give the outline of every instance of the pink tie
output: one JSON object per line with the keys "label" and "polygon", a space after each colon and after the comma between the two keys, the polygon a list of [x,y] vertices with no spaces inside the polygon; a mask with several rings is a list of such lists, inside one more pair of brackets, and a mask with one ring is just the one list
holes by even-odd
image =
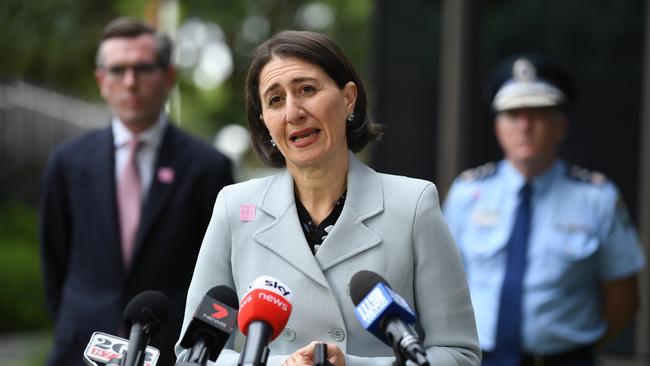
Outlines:
{"label": "pink tie", "polygon": [[129,155],[127,163],[118,182],[118,190],[117,195],[121,235],[122,255],[125,268],[129,267],[132,257],[135,238],[139,224],[140,219],[141,201],[140,179],[137,162],[137,153],[140,142],[138,136],[135,134],[129,142]]}

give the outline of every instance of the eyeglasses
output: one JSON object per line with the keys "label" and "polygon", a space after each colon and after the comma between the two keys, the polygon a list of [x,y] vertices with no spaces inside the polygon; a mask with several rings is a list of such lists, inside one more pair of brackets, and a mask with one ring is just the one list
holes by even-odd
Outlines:
{"label": "eyeglasses", "polygon": [[101,69],[106,71],[110,76],[114,78],[119,79],[123,78],[128,70],[132,70],[135,76],[141,76],[145,77],[153,75],[156,71],[163,67],[158,63],[138,63],[140,64],[128,65],[119,65],[107,67],[103,66],[100,67]]}

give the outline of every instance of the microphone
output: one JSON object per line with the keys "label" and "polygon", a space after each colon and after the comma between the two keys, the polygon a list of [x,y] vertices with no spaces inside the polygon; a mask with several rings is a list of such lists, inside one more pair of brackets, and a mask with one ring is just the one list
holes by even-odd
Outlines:
{"label": "microphone", "polygon": [[[89,366],[112,365],[118,366],[123,361],[123,357],[128,347],[128,342],[126,339],[102,332],[94,332],[84,352],[84,362]],[[149,346],[145,349],[144,366],[155,366],[159,358],[160,354],[159,350],[153,347]]]}
{"label": "microphone", "polygon": [[317,343],[315,346],[315,350],[313,362],[314,362],[314,366],[334,366],[328,361],[328,357],[327,346],[325,343]]}
{"label": "microphone", "polygon": [[426,352],[417,334],[411,325],[417,320],[414,312],[403,298],[392,290],[384,278],[372,271],[363,270],[356,273],[350,281],[350,295],[355,306],[354,312],[364,328],[385,343],[393,348],[396,356],[398,365],[404,365],[407,358],[420,366],[428,366],[429,362],[426,358]]}
{"label": "microphone", "polygon": [[280,334],[288,321],[292,307],[291,302],[293,295],[289,287],[273,277],[267,276],[260,276],[250,284],[240,303],[238,318],[239,329],[247,338],[239,360],[238,366],[257,366],[266,365],[269,353],[268,344]]}
{"label": "microphone", "polygon": [[189,350],[184,361],[179,361],[175,366],[206,365],[208,360],[215,362],[234,328],[237,317],[237,310],[239,306],[236,293],[231,288],[222,285],[214,287],[207,292],[198,306],[190,323],[179,345]]}
{"label": "microphone", "polygon": [[169,312],[169,303],[166,296],[162,293],[158,291],[144,291],[135,296],[126,306],[123,316],[127,328],[131,328],[127,351],[125,357],[125,361],[121,366],[142,366],[145,358],[145,350],[150,340],[162,326]]}

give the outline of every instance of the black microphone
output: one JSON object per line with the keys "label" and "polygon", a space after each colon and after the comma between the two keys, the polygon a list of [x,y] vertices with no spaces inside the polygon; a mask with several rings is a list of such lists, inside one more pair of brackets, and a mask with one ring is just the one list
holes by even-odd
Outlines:
{"label": "black microphone", "polygon": [[315,350],[313,362],[314,362],[314,366],[334,366],[328,361],[328,357],[327,346],[325,343],[317,343],[315,346]]}
{"label": "black microphone", "polygon": [[190,323],[179,345],[189,350],[185,359],[176,363],[177,366],[206,365],[208,360],[215,362],[234,328],[237,317],[237,310],[239,306],[235,291],[227,286],[216,286],[208,291],[198,306]]}
{"label": "black microphone", "polygon": [[404,365],[407,358],[420,366],[429,366],[423,345],[412,326],[417,319],[414,312],[403,298],[392,290],[384,278],[372,271],[363,270],[356,273],[350,281],[350,295],[355,306],[355,313],[365,329],[393,348],[395,353],[398,365]]}
{"label": "black microphone", "polygon": [[162,326],[169,312],[169,303],[166,296],[162,293],[158,291],[144,291],[135,296],[126,306],[123,316],[127,329],[130,327],[130,334],[128,348],[122,366],[142,366],[145,359],[145,350],[150,340]]}

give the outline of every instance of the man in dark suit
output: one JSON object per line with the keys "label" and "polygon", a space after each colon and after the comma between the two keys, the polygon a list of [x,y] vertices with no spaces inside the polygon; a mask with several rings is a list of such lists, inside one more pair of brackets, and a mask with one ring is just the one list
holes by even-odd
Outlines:
{"label": "man in dark suit", "polygon": [[55,321],[54,347],[48,361],[49,365],[82,365],[83,350],[95,330],[129,338],[122,320],[123,309],[132,297],[145,290],[161,290],[170,300],[170,313],[160,332],[150,343],[161,350],[160,366],[174,363],[173,346],[179,336],[186,295],[199,249],[218,191],[233,181],[230,161],[211,147],[175,128],[162,110],[175,78],[175,71],[170,62],[172,42],[153,28],[137,20],[122,18],[110,23],[105,29],[97,55],[96,79],[102,96],[113,113],[110,127],[90,133],[56,147],[45,170],[40,209],[40,236],[46,297]]}

